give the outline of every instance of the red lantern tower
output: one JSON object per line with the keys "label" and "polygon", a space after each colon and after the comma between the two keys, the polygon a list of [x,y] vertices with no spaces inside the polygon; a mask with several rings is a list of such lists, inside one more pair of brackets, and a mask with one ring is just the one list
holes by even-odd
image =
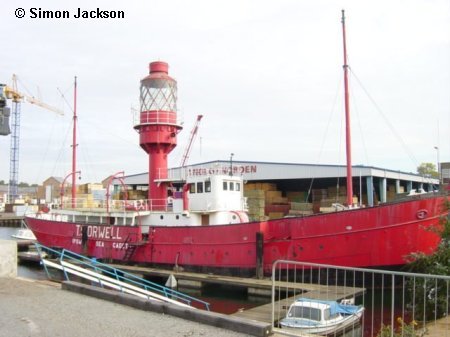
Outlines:
{"label": "red lantern tower", "polygon": [[150,72],[148,76],[141,80],[140,93],[140,116],[138,124],[134,126],[140,136],[140,146],[149,154],[149,188],[148,197],[151,201],[151,205],[152,209],[164,209],[166,205],[167,195],[167,185],[157,180],[167,179],[167,164],[168,154],[177,146],[177,135],[182,128],[177,118],[177,81],[168,75],[168,64],[165,62],[157,61],[149,64]]}

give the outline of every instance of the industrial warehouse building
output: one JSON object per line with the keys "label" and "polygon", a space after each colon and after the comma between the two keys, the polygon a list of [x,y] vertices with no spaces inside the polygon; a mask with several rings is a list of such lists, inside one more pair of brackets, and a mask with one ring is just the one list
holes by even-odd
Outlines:
{"label": "industrial warehouse building", "polygon": [[[219,160],[192,165],[182,168],[171,168],[165,178],[159,181],[182,181],[188,176],[205,176],[213,174],[230,174],[243,176],[244,183],[244,194],[247,198],[250,217],[254,220],[260,220],[264,218],[276,218],[292,215],[304,215],[332,210],[332,204],[344,204],[346,199],[346,167],[342,165],[323,165],[259,162],[237,161],[223,161]],[[353,202],[362,206],[366,205],[371,206],[386,202],[395,200],[412,192],[423,190],[429,192],[437,191],[439,180],[417,174],[365,166],[352,166],[353,182]],[[129,187],[128,195],[130,199],[147,199],[148,173],[126,176],[122,182]],[[117,179],[114,183],[116,190],[121,188]]]}

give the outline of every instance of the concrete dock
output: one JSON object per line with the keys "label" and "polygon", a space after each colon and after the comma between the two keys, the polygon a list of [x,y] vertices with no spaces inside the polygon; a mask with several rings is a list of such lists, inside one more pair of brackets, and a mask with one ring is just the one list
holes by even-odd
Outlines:
{"label": "concrete dock", "polygon": [[17,228],[21,226],[22,221],[24,217],[22,216],[16,216],[15,214],[11,213],[7,213],[1,212],[0,215],[0,227],[12,227]]}
{"label": "concrete dock", "polygon": [[428,323],[426,327],[426,336],[429,337],[450,337],[450,316],[446,316],[448,317],[441,318],[434,322]]}
{"label": "concrete dock", "polygon": [[[203,311],[191,309],[195,313],[178,310],[180,315],[187,315],[189,320],[183,319],[170,314],[139,310],[129,305],[135,300],[126,296],[118,301],[131,302],[118,305],[117,300],[122,295],[117,293],[108,295],[106,290],[98,288],[100,292],[106,292],[102,295],[94,295],[85,293],[87,288],[76,289],[71,291],[62,290],[61,285],[45,281],[33,281],[25,279],[4,277],[0,279],[0,336],[55,336],[84,337],[89,336],[104,337],[119,336],[124,337],[131,336],[135,337],[144,336],[179,336],[183,337],[192,336],[243,337],[251,334],[236,332],[213,326],[210,324],[226,324],[223,320],[227,315],[206,312],[202,319],[209,320],[209,324],[203,324],[190,320]],[[235,319],[235,323],[230,319],[229,324],[239,324],[244,321]],[[107,300],[99,299],[105,296],[113,296]]]}

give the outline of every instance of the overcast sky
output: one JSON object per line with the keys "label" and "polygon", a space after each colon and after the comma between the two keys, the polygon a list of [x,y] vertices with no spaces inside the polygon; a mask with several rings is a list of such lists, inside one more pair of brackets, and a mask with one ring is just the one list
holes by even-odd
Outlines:
{"label": "overcast sky", "polygon": [[[353,163],[411,172],[422,162],[437,163],[438,147],[441,162],[450,160],[450,0],[371,1],[351,0],[307,0],[145,1],[79,1],[75,2],[42,0],[3,2],[0,14],[0,27],[2,34],[0,53],[0,82],[10,84],[13,72],[20,78],[19,89],[65,111],[65,117],[27,103],[22,104],[19,181],[41,184],[48,176],[64,176],[71,171],[71,131],[74,75],[78,76],[78,167],[82,172],[82,182],[98,182],[116,172],[124,170],[127,175],[145,172],[148,166],[147,154],[138,146],[138,135],[133,128],[131,107],[139,108],[139,81],[148,74],[148,63],[157,60],[169,62],[169,74],[178,81],[178,107],[184,121],[184,128],[169,161],[170,166],[178,166],[197,114],[204,115],[189,163],[229,159],[230,153],[234,153],[234,160],[318,164],[345,164],[343,95],[341,9],[346,9],[353,137]],[[31,18],[30,8],[76,13],[79,6],[82,10],[122,10],[125,14],[125,19],[57,19]],[[0,180],[9,180],[10,137],[0,136]],[[17,7],[25,10],[25,18],[15,17]]]}

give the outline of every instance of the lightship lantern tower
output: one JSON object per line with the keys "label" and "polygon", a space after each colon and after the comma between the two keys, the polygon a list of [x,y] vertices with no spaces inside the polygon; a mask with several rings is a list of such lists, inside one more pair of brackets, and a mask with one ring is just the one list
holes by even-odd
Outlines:
{"label": "lightship lantern tower", "polygon": [[167,194],[167,186],[159,180],[167,178],[168,154],[177,146],[177,134],[181,131],[182,127],[177,117],[177,81],[168,75],[168,64],[165,62],[158,61],[150,63],[149,68],[149,75],[141,80],[140,93],[140,114],[138,124],[133,127],[138,131],[140,138],[140,146],[149,154],[149,186],[148,197],[151,201],[151,208],[162,209],[166,206]]}

